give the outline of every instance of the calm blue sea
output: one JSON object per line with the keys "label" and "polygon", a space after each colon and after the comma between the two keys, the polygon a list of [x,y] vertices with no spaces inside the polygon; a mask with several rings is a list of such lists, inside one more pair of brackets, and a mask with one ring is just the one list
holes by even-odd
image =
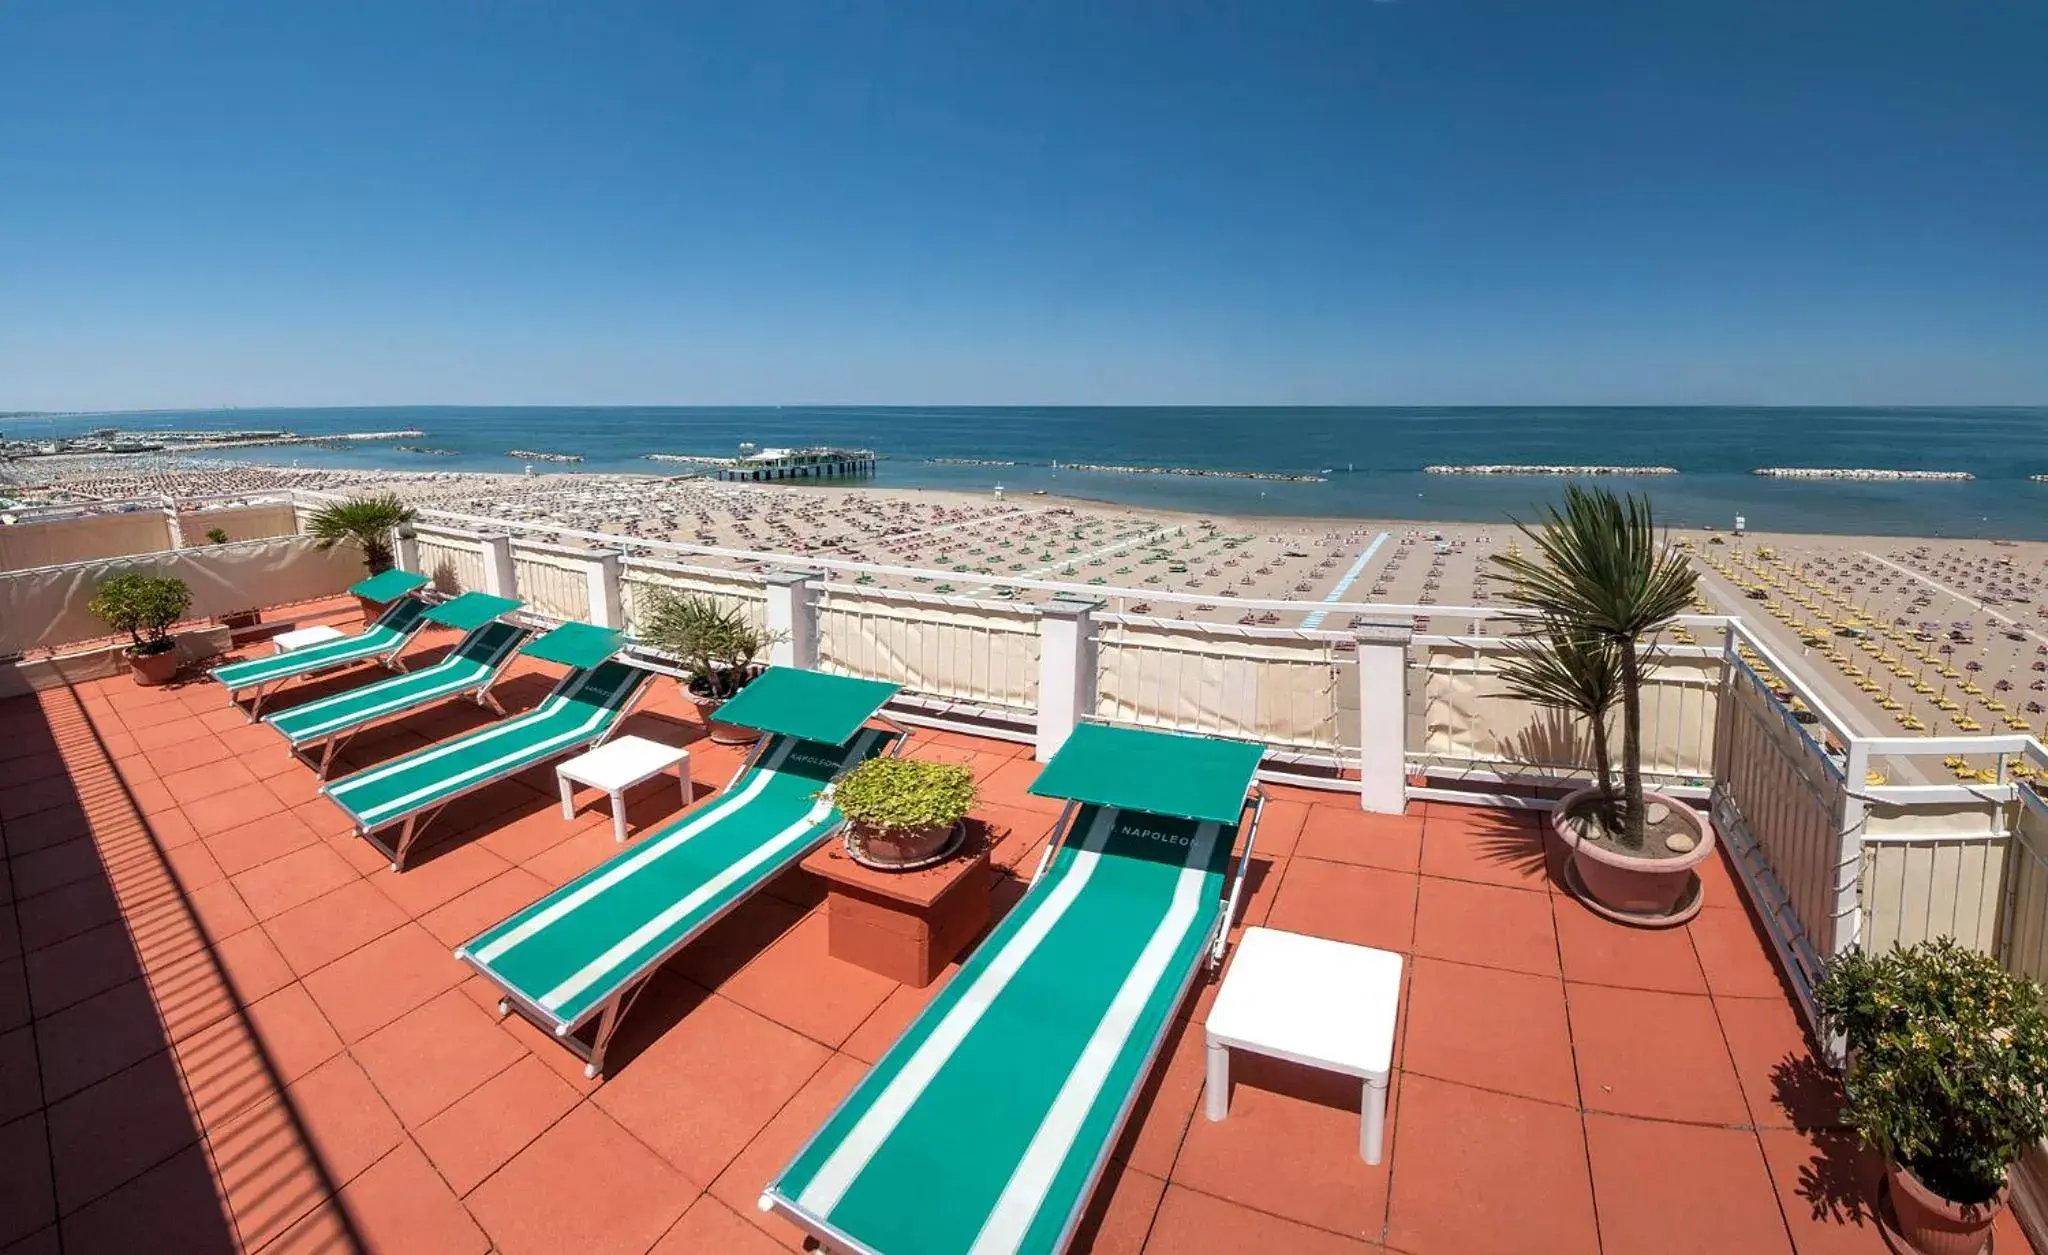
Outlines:
{"label": "calm blue sea", "polygon": [[[2048,486],[2027,479],[2048,472],[2048,408],[1949,409],[1653,408],[1124,408],[1054,407],[518,408],[384,407],[351,409],[236,409],[0,420],[8,436],[63,434],[94,428],[286,428],[302,434],[417,428],[429,433],[416,443],[459,451],[446,458],[399,452],[391,442],[336,451],[304,448],[245,450],[230,456],[315,466],[508,471],[522,464],[505,453],[515,448],[583,454],[582,471],[664,472],[681,469],[643,460],[649,451],[730,455],[742,440],[767,445],[838,443],[873,447],[883,456],[876,485],[982,490],[995,486],[1196,512],[1488,521],[1522,513],[1561,490],[1562,480],[1425,476],[1419,468],[1439,462],[1672,465],[1681,476],[1605,482],[1651,492],[1661,517],[1672,524],[1728,526],[1741,513],[1753,530],[2048,538]],[[1748,473],[1768,465],[1853,466],[1970,471],[1971,483],[1770,482]],[[1078,472],[1044,465],[1054,460],[1331,474],[1327,483],[1290,483]],[[1000,468],[927,465],[931,456],[1037,463]]]}

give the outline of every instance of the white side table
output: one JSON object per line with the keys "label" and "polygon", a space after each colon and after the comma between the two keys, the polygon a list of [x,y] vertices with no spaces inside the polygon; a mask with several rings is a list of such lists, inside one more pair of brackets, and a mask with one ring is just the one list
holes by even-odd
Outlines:
{"label": "white side table", "polygon": [[1206,1022],[1207,1064],[1205,1114],[1213,1122],[1226,1118],[1229,1102],[1229,1051],[1233,1047],[1363,1079],[1360,1151],[1366,1163],[1378,1165],[1382,1156],[1388,1085],[1400,993],[1402,957],[1394,953],[1256,926],[1246,930]]}
{"label": "white side table", "polygon": [[271,638],[277,653],[281,654],[332,641],[342,639],[345,634],[334,627],[323,625],[310,627],[281,633]]}
{"label": "white side table", "polygon": [[674,766],[677,770],[684,806],[690,804],[692,792],[688,750],[662,744],[634,736],[624,736],[557,766],[564,819],[574,818],[574,785],[580,784],[607,792],[611,799],[615,839],[623,844],[627,837],[624,791]]}

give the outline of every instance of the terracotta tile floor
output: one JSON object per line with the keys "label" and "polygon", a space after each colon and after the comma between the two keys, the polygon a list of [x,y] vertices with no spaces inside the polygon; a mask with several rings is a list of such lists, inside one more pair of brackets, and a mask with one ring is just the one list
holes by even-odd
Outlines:
{"label": "terracotta tile floor", "polygon": [[[397,877],[313,790],[309,773],[231,711],[211,683],[143,691],[123,677],[0,702],[0,839],[0,1250],[120,1251],[743,1252],[795,1247],[798,1234],[752,1208],[759,1189],[929,998],[828,957],[817,885],[786,876],[659,974],[622,1029],[609,1081],[586,1082],[577,1060],[522,1022],[496,1020],[493,990],[450,956],[450,945],[613,852],[602,799],[561,821],[546,770],[503,784],[459,806],[412,869]],[[1245,917],[1404,952],[1409,962],[1386,1163],[1368,1168],[1356,1155],[1357,1088],[1341,1079],[1241,1056],[1229,1120],[1200,1118],[1202,986],[1174,1029],[1079,1236],[1085,1250],[1179,1252],[1881,1251],[1860,1201],[1870,1165],[1828,1121],[1833,1099],[1725,868],[1709,878],[1714,904],[1689,928],[1651,935],[1608,926],[1552,887],[1538,827],[1511,814],[1419,802],[1405,818],[1364,816],[1334,795],[1276,787]],[[1028,869],[1052,822],[1022,746],[919,731],[913,751],[973,765],[1002,866]],[[692,743],[700,800],[733,771],[738,752],[708,744],[669,681],[660,681],[632,730]],[[349,749],[355,767],[485,722],[459,706],[424,714]],[[676,812],[674,785],[648,784],[628,804],[641,831]],[[504,686],[513,709],[537,702],[549,678],[522,666]],[[994,899],[1013,905],[1022,887],[1006,879]]]}

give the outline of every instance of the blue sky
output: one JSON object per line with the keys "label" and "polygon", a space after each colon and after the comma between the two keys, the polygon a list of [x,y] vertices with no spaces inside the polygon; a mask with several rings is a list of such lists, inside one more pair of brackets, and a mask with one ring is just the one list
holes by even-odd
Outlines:
{"label": "blue sky", "polygon": [[346,4],[18,0],[0,7],[0,409],[366,403],[2045,403],[2048,393],[2048,10],[2039,0],[1775,0],[1168,2],[565,4],[353,0]]}

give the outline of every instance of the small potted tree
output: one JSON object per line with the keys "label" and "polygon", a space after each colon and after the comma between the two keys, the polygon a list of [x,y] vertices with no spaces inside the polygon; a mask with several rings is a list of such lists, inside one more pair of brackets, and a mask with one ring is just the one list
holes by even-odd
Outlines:
{"label": "small potted tree", "polygon": [[864,866],[887,871],[910,871],[942,861],[958,846],[962,822],[977,800],[976,788],[971,771],[965,765],[892,757],[869,758],[845,774],[831,787],[832,798],[847,822],[843,839],[848,856]]}
{"label": "small potted tree", "polygon": [[676,659],[684,671],[683,693],[696,706],[714,744],[743,745],[758,739],[759,732],[715,720],[715,712],[760,672],[762,656],[780,637],[754,625],[738,607],[726,607],[710,596],[659,592],[655,595],[641,637],[649,646]]}
{"label": "small potted tree", "polygon": [[[1536,636],[1548,642],[1521,659],[1525,696],[1565,678],[1562,707],[1587,718],[1601,779],[1564,796],[1551,813],[1552,832],[1572,851],[1565,875],[1573,891],[1595,911],[1620,922],[1663,927],[1691,919],[1703,902],[1703,887],[1694,869],[1712,854],[1714,833],[1704,816],[1675,799],[1645,791],[1641,760],[1642,686],[1655,654],[1645,643],[1692,603],[1697,577],[1684,554],[1669,546],[1657,531],[1647,499],[1569,486],[1562,509],[1547,506],[1541,526],[1517,525],[1533,544],[1534,554],[1512,552],[1492,558],[1514,581],[1506,599],[1537,614]],[[1592,674],[1544,677],[1535,665],[1547,656],[1544,668],[1581,672],[1612,666],[1601,686],[1618,691],[1622,734],[1619,793],[1613,789],[1605,761],[1606,707],[1595,719],[1587,690]]]}
{"label": "small potted tree", "polygon": [[189,586],[180,579],[152,576],[137,572],[124,572],[102,581],[88,604],[88,610],[118,632],[125,632],[132,638],[127,654],[136,684],[155,687],[171,681],[181,666],[169,629],[183,617],[191,603]]}
{"label": "small potted tree", "polygon": [[1848,1049],[1846,1121],[1886,1159],[1885,1189],[1897,1238],[1924,1255],[1973,1255],[1984,1250],[1998,1212],[2006,1203],[2008,1169],[2048,1133],[2048,1013],[2039,984],[2003,969],[1993,957],[1944,937],[1874,957],[1854,950],[1835,956],[1813,993],[1825,1029],[1841,1036]]}
{"label": "small potted tree", "polygon": [[[378,575],[394,564],[393,530],[411,523],[417,512],[393,493],[380,496],[350,499],[325,506],[314,514],[308,524],[310,534],[315,537],[318,549],[327,550],[339,544],[347,544],[359,550],[370,575]],[[358,597],[366,623],[382,611],[381,605]]]}

